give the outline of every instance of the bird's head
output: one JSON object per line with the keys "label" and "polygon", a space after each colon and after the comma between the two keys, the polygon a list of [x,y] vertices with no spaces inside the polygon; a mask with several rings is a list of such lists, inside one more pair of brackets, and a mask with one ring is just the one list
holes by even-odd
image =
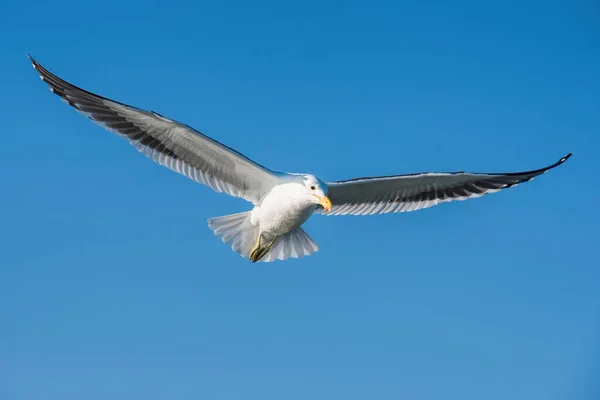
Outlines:
{"label": "bird's head", "polygon": [[314,204],[321,205],[328,212],[331,208],[332,204],[330,200],[327,196],[327,185],[316,177],[312,175],[304,175],[303,181],[309,201]]}

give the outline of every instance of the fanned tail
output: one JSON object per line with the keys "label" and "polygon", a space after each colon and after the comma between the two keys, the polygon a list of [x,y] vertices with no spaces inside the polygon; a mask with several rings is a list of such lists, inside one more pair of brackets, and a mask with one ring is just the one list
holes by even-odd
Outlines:
{"label": "fanned tail", "polygon": [[277,260],[284,260],[290,258],[299,258],[304,256],[308,256],[319,250],[319,247],[301,227],[297,227],[289,233],[278,237],[270,250],[260,261],[267,262],[271,262]]}
{"label": "fanned tail", "polygon": [[258,226],[254,226],[251,222],[250,217],[250,211],[241,213],[212,218],[208,219],[208,224],[215,234],[221,238],[223,242],[230,245],[233,251],[239,254],[243,257],[248,258],[251,251],[256,242],[259,230]]}
{"label": "fanned tail", "polygon": [[[256,243],[259,232],[259,227],[251,224],[251,211],[247,212],[212,218],[208,220],[208,224],[215,234],[221,238],[223,242],[230,245],[233,251],[245,258],[249,258],[251,252]],[[277,260],[284,260],[290,258],[297,258],[310,255],[319,250],[318,246],[302,228],[298,227],[287,234],[277,237],[269,251],[257,261],[262,262],[271,262]],[[267,234],[263,234],[261,240],[263,245],[274,237]]]}

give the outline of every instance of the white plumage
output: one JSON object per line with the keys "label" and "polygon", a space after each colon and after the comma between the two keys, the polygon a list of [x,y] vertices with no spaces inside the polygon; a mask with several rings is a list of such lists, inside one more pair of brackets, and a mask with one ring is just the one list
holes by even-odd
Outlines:
{"label": "white plumage", "polygon": [[29,56],[34,67],[53,92],[81,113],[106,129],[126,139],[142,153],[154,161],[197,182],[207,185],[216,191],[243,198],[254,205],[252,211],[208,219],[209,227],[238,254],[253,261],[268,262],[311,255],[320,249],[300,226],[315,212],[327,215],[365,215],[411,211],[422,209],[444,202],[478,197],[526,182],[567,160],[572,154],[567,155],[548,167],[531,171],[512,173],[424,173],[383,177],[372,177],[325,183],[312,175],[275,172],[249,159],[243,155],[186,125],[155,113],[140,109],[102,97],[79,88],[57,77]]}

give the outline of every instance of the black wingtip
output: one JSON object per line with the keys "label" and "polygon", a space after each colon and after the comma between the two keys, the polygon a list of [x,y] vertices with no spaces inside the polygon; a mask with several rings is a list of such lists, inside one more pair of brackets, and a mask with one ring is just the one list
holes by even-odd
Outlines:
{"label": "black wingtip", "polygon": [[555,163],[547,167],[542,169],[541,171],[545,172],[556,167],[557,167],[562,164],[566,161],[572,156],[572,152],[570,153],[569,153],[564,156]]}
{"label": "black wingtip", "polygon": [[565,162],[572,156],[572,152],[567,154],[553,164],[547,167],[540,170],[538,170],[542,173],[543,173],[551,169],[555,168],[559,166]]}
{"label": "black wingtip", "polygon": [[27,56],[29,60],[34,68],[34,69],[38,70],[39,64],[29,53],[26,53]]}
{"label": "black wingtip", "polygon": [[561,164],[568,160],[572,155],[573,153],[571,152],[564,156],[559,160],[558,164]]}

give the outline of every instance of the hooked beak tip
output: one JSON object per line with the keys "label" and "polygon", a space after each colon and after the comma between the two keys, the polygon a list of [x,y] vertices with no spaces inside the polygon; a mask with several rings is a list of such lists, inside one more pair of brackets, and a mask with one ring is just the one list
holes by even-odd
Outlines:
{"label": "hooked beak tip", "polygon": [[320,197],[322,196],[316,196],[319,201],[319,203],[325,210],[326,211],[330,211],[332,204],[329,198],[326,196]]}

